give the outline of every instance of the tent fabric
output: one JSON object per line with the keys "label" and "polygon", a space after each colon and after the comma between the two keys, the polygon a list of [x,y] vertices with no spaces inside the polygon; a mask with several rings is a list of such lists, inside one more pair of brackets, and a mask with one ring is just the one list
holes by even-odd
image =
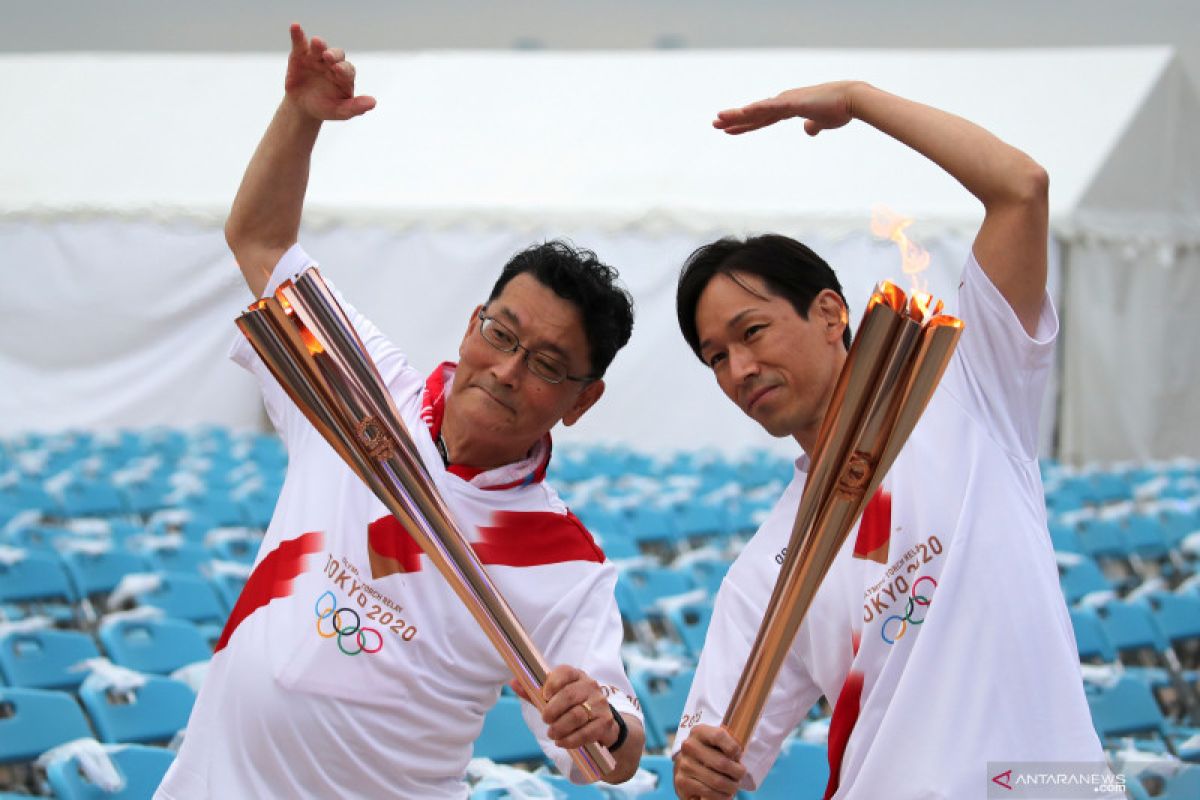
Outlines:
{"label": "tent fabric", "polygon": [[[803,83],[853,76],[973,119],[1036,157],[1051,173],[1052,252],[1071,270],[1063,311],[1062,451],[1073,459],[1200,454],[1196,441],[1156,435],[1149,420],[1183,416],[1196,406],[1196,382],[1130,404],[1122,382],[1098,393],[1096,369],[1120,335],[1102,310],[1135,300],[1175,323],[1136,351],[1149,380],[1200,335],[1182,293],[1200,237],[1200,122],[1195,89],[1166,48],[1105,48],[1081,50],[981,51],[733,51],[353,54],[362,90],[379,98],[378,108],[359,120],[325,127],[315,155],[303,241],[345,291],[424,366],[453,355],[468,313],[511,252],[544,237],[566,235],[620,268],[639,304],[634,340],[614,366],[606,399],[561,440],[625,441],[650,447],[762,444],[764,435],[719,395],[675,331],[672,289],[679,265],[693,247],[722,234],[776,230],[807,240],[840,270],[855,320],[875,280],[900,276],[895,248],[868,235],[871,207],[879,202],[917,220],[908,232],[933,252],[933,290],[948,297],[983,209],[959,185],[919,156],[859,123],[809,141],[798,124],[779,126],[746,137],[728,138],[708,126],[714,112]],[[243,169],[281,95],[282,55],[1,55],[6,126],[0,126],[0,248],[6,266],[0,307],[0,432],[80,426],[207,422],[244,425],[262,420],[253,389],[223,358],[234,316],[248,297],[219,232]],[[1084,272],[1099,292],[1116,290],[1133,266],[1117,257],[1130,249],[1174,258],[1179,280],[1132,297],[1079,300]],[[663,403],[663,386],[681,399]]]}

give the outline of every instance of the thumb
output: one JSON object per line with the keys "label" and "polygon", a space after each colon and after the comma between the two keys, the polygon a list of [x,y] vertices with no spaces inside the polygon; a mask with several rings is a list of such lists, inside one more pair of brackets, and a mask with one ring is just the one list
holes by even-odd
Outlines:
{"label": "thumb", "polygon": [[519,698],[527,702],[531,702],[530,698],[524,687],[523,687],[518,680],[515,679],[510,681],[508,685]]}
{"label": "thumb", "polygon": [[364,114],[373,109],[376,105],[376,101],[374,97],[362,95],[347,100],[340,104],[337,110],[338,116],[342,119],[349,119]]}
{"label": "thumb", "polygon": [[819,123],[811,119],[807,119],[804,124],[805,131],[811,136],[816,136],[823,128]]}

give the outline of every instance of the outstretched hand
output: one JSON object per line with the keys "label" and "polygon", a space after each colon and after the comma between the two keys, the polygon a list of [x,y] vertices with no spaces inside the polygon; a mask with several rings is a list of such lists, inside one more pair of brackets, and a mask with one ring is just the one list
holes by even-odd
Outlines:
{"label": "outstretched hand", "polygon": [[290,28],[292,45],[285,81],[285,91],[288,98],[307,114],[318,120],[346,120],[363,114],[375,107],[375,98],[366,95],[354,96],[355,68],[345,57],[344,51],[338,48],[330,48],[322,38],[315,36],[309,40],[300,24],[294,22]]}
{"label": "outstretched hand", "polygon": [[787,90],[772,98],[758,101],[743,107],[720,111],[713,123],[714,127],[734,135],[756,130],[793,117],[805,118],[805,131],[813,137],[823,130],[835,129],[845,125],[853,119],[851,91],[861,83],[854,81],[839,81]]}

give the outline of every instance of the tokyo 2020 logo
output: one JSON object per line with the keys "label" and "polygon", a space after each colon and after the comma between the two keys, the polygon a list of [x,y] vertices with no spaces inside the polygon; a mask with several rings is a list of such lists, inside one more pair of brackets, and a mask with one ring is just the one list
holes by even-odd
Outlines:
{"label": "tokyo 2020 logo", "polygon": [[[887,644],[891,645],[904,637],[908,630],[910,625],[919,625],[923,623],[928,612],[928,608],[931,603],[932,595],[937,586],[937,582],[932,576],[922,576],[912,584],[904,615],[891,615],[884,619],[881,628],[881,637]],[[919,594],[918,588],[925,582],[929,582],[928,595]]]}
{"label": "tokyo 2020 logo", "polygon": [[[337,608],[336,597],[333,592],[327,590],[317,598],[314,608],[316,616],[316,627],[318,635],[327,640],[336,637],[339,650],[345,655],[354,656],[364,653],[372,654],[380,651],[383,646],[383,636],[377,629],[363,626],[359,614],[355,609],[348,607]],[[322,625],[327,619],[329,628],[328,633]],[[352,642],[349,649],[345,643],[348,638]],[[348,621],[352,614],[353,622]],[[328,603],[323,602],[328,598]]]}

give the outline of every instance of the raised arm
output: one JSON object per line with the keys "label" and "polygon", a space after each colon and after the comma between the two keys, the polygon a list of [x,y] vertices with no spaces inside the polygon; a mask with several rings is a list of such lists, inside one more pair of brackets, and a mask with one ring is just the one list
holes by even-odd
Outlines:
{"label": "raised arm", "polygon": [[1033,334],[1041,310],[1047,276],[1048,178],[1045,170],[1023,152],[1007,144],[984,129],[960,117],[888,93],[862,82],[844,81],[788,90],[773,98],[718,113],[714,126],[731,134],[746,133],[795,116],[805,118],[805,130],[814,137],[822,130],[840,127],[858,118],[934,161],[984,204],[985,218],[972,247],[977,261],[1016,313],[1026,331]]}
{"label": "raised arm", "polygon": [[354,95],[355,69],[340,49],[329,48],[319,36],[308,39],[300,25],[293,23],[290,30],[292,45],[285,82],[285,95],[245,172],[225,227],[225,237],[252,292],[260,296],[278,259],[297,241],[313,146],[324,120],[344,120],[363,114],[375,106],[374,98]]}

